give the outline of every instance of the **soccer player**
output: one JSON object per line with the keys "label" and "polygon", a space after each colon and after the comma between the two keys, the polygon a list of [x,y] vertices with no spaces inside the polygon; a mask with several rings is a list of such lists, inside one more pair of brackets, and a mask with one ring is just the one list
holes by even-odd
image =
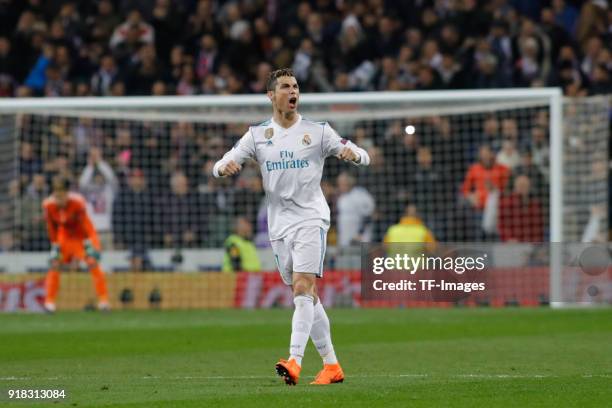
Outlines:
{"label": "soccer player", "polygon": [[69,191],[70,181],[64,178],[54,178],[51,196],[44,200],[43,208],[47,224],[48,234],[51,244],[50,267],[46,277],[45,285],[46,293],[44,305],[45,310],[52,313],[56,310],[55,302],[59,288],[60,270],[63,266],[84,260],[87,264],[92,276],[98,298],[98,309],[103,310],[109,310],[108,293],[104,274],[98,262],[100,257],[100,244],[95,230],[86,210],[86,201],[81,195]]}
{"label": "soccer player", "polygon": [[233,176],[240,171],[245,160],[249,158],[256,160],[260,167],[268,205],[268,220],[270,240],[279,272],[285,284],[292,286],[295,308],[293,316],[288,360],[281,359],[276,365],[277,374],[284,378],[286,384],[295,385],[298,381],[306,345],[310,336],[325,364],[312,384],[327,384],[343,382],[344,374],[337,360],[331,340],[329,320],[317,294],[316,277],[322,277],[326,243],[326,236],[330,221],[330,211],[320,186],[325,158],[332,156],[357,165],[369,165],[370,159],[365,150],[342,138],[326,122],[313,122],[302,117],[297,110],[300,95],[298,82],[290,69],[281,69],[270,73],[267,84],[267,95],[272,104],[273,114],[271,119],[250,128],[230,151],[214,165],[213,172],[215,177]]}

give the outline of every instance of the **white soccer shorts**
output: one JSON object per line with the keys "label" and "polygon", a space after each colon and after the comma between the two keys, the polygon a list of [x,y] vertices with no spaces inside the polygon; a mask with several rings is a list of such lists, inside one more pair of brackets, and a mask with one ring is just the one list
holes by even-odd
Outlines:
{"label": "white soccer shorts", "polygon": [[323,275],[323,266],[326,249],[326,241],[327,231],[322,228],[313,226],[299,228],[290,233],[283,238],[278,240],[272,240],[271,244],[274,254],[277,267],[284,283],[288,285],[292,285],[292,273],[295,272],[315,274],[320,279]]}

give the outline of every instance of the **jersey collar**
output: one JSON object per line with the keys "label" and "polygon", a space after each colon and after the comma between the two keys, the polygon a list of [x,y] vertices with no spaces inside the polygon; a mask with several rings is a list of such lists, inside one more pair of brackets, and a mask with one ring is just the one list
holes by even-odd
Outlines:
{"label": "jersey collar", "polygon": [[286,133],[291,130],[299,126],[303,117],[299,114],[297,114],[298,118],[296,122],[288,128],[285,128],[279,124],[274,120],[274,118],[271,119],[271,122],[275,128],[277,128],[281,133]]}

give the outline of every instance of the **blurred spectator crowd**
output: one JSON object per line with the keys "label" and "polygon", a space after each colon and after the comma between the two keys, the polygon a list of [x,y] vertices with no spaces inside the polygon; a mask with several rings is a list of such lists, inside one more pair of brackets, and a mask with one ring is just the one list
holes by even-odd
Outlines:
{"label": "blurred spectator crowd", "polygon": [[[292,67],[304,92],[561,86],[568,96],[612,93],[612,8],[604,1],[524,0],[417,0],[413,1],[351,0],[282,1],[142,0],[120,1],[0,0],[0,96],[173,95],[263,93],[268,72],[279,67]],[[212,166],[246,130],[245,125],[213,125],[176,122],[147,122],[23,115],[19,119],[19,177],[10,184],[11,207],[2,205],[2,214],[17,214],[18,235],[2,234],[1,249],[41,250],[48,247],[40,203],[49,194],[48,181],[58,173],[74,180],[74,189],[84,193],[105,247],[124,248],[143,255],[150,248],[222,247],[235,217],[244,216],[253,226],[255,244],[267,246],[267,227],[263,191],[257,168],[247,165],[238,179],[213,179]],[[501,115],[439,116],[410,120],[418,132],[406,134],[407,120],[364,122],[340,131],[368,150],[373,162],[369,168],[354,170],[330,160],[321,186],[333,211],[330,244],[346,246],[359,241],[382,241],[387,229],[401,218],[407,203],[416,208],[416,214],[440,241],[477,240],[536,241],[548,239],[549,149],[547,112],[535,109]],[[609,193],[598,187],[607,176],[607,152],[592,159],[591,179],[584,182],[585,198]],[[581,224],[590,223],[592,239],[599,239],[597,220],[607,210],[594,206]]]}
{"label": "blurred spectator crowd", "polygon": [[[248,125],[175,122],[157,122],[23,115],[18,122],[20,137],[19,177],[10,186],[10,207],[1,207],[4,214],[15,214],[18,233],[7,249],[40,250],[48,247],[41,203],[49,193],[49,180],[58,175],[74,180],[73,187],[85,196],[89,211],[105,248],[127,249],[144,256],[149,248],[220,248],[231,231],[233,220],[241,216],[250,224],[257,247],[269,247],[265,199],[258,167],[254,162],[246,164],[239,177],[219,179],[212,177],[212,166],[246,131]],[[548,239],[549,162],[550,158],[547,110],[527,108],[491,114],[479,114],[414,118],[409,121],[418,131],[406,133],[407,120],[376,120],[353,123],[348,131],[354,141],[368,150],[371,160],[369,168],[354,168],[334,159],[328,160],[321,187],[333,212],[330,245],[346,247],[365,241],[381,242],[388,228],[399,220],[408,204],[416,210],[416,217],[430,229],[437,241],[493,241],[540,242]],[[584,190],[571,193],[584,201],[582,209],[607,200],[607,152],[592,151],[582,152],[582,172],[589,176],[573,183]],[[605,217],[605,206],[593,209],[596,213],[579,214],[581,228],[591,222],[590,241],[600,239],[601,226],[593,216]]]}
{"label": "blurred spectator crowd", "polygon": [[293,67],[304,92],[347,91],[561,86],[568,95],[611,93],[612,63],[612,9],[605,0],[422,0],[407,1],[363,0],[314,0],[308,1],[262,0],[2,0],[0,6],[0,96],[174,95],[258,93],[264,91],[266,75],[272,68]]}

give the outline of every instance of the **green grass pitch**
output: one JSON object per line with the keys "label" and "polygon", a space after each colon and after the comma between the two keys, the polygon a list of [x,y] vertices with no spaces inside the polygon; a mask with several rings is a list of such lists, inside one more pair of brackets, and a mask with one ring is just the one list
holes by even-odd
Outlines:
{"label": "green grass pitch", "polygon": [[[296,387],[286,387],[274,373],[274,363],[287,354],[291,310],[245,311],[116,311],[109,314],[87,313],[59,313],[55,315],[0,315],[0,407],[58,406],[79,407],[246,407],[250,406],[317,407],[395,406],[402,407],[603,407],[612,405],[612,309],[554,310],[544,309],[459,309],[329,310],[335,346],[347,377],[345,383],[322,387],[308,385],[322,363],[310,343],[300,381]],[[8,400],[8,389],[65,389],[67,397],[60,401]]]}

